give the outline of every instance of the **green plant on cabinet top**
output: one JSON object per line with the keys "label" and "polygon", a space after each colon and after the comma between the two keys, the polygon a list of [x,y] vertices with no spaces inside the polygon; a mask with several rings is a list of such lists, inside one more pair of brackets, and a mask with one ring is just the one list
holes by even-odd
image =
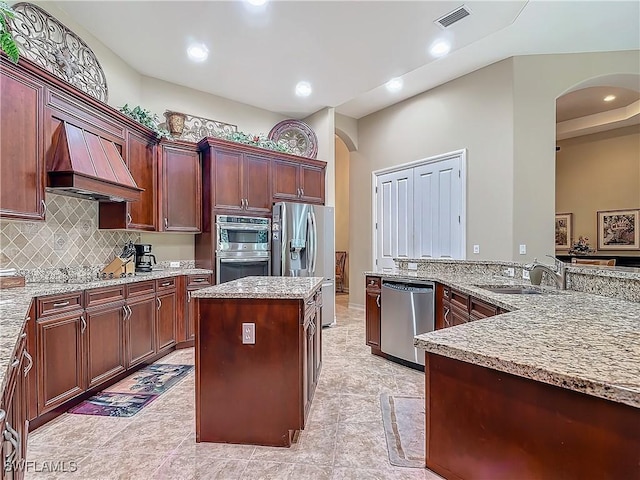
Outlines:
{"label": "green plant on cabinet top", "polygon": [[15,15],[13,9],[5,2],[0,2],[0,49],[6,53],[13,63],[17,63],[19,58],[19,51],[11,32],[10,21]]}
{"label": "green plant on cabinet top", "polygon": [[170,132],[168,130],[159,127],[159,117],[147,110],[139,106],[131,108],[126,104],[120,108],[120,112],[121,112],[139,123],[149,128],[155,132],[158,138],[171,138]]}

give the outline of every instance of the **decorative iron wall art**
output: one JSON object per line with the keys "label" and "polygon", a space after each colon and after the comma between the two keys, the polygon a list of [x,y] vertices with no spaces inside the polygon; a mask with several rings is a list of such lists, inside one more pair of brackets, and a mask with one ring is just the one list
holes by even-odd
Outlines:
{"label": "decorative iron wall art", "polygon": [[237,131],[238,126],[206,118],[194,116],[180,112],[170,111],[165,111],[164,115],[166,119],[166,123],[162,123],[158,126],[168,129],[174,139],[195,142],[197,142],[206,137],[215,137],[224,138],[226,135]]}
{"label": "decorative iron wall art", "polygon": [[106,103],[108,99],[108,91],[106,79],[102,68],[95,55],[82,39],[46,11],[35,5],[25,2],[14,4],[15,17],[11,20],[12,31],[21,55],[58,77],[91,96]]}

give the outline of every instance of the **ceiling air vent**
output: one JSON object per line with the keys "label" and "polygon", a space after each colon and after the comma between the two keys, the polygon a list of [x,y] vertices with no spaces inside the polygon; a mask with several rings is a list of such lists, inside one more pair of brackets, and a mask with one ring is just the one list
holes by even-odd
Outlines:
{"label": "ceiling air vent", "polygon": [[463,5],[451,12],[435,20],[435,23],[439,26],[444,29],[449,27],[453,24],[466,17],[470,15],[471,13],[467,6]]}

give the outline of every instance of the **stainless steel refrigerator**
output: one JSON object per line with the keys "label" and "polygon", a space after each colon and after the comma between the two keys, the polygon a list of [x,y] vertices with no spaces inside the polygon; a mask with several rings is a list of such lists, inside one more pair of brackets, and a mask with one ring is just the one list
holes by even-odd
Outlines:
{"label": "stainless steel refrigerator", "polygon": [[273,205],[272,226],[272,239],[271,258],[272,275],[277,276],[323,277],[322,292],[323,301],[322,318],[322,326],[332,325],[335,321],[335,273],[334,208],[307,204],[287,202],[278,202]]}

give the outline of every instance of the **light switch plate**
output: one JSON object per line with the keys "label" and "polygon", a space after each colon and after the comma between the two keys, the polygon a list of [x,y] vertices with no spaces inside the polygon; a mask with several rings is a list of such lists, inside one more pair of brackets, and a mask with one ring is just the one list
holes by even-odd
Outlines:
{"label": "light switch plate", "polygon": [[473,245],[473,253],[475,254],[479,254],[480,252],[480,245]]}
{"label": "light switch plate", "polygon": [[255,344],[255,323],[242,323],[242,344]]}
{"label": "light switch plate", "polygon": [[507,276],[512,277],[516,276],[515,275],[515,271],[513,267],[510,267],[505,270]]}
{"label": "light switch plate", "polygon": [[170,268],[179,268],[180,266],[180,262],[178,261],[173,261],[171,262],[170,263]]}
{"label": "light switch plate", "polygon": [[525,244],[521,244],[519,247],[519,254],[523,255],[526,254],[526,246]]}
{"label": "light switch plate", "polygon": [[526,280],[530,280],[529,271],[528,271],[525,269],[523,269],[522,274],[522,278]]}
{"label": "light switch plate", "polygon": [[408,270],[417,270],[417,263],[415,262],[408,262],[407,267]]}

